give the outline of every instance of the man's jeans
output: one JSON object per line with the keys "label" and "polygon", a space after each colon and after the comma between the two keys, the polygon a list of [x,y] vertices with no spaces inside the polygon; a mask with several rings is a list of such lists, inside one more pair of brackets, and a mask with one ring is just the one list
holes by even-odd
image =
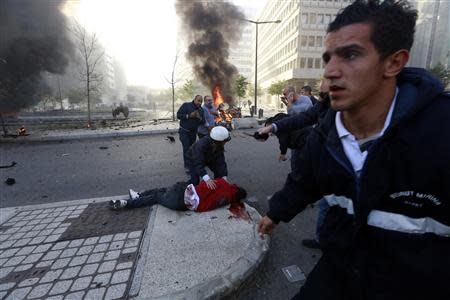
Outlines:
{"label": "man's jeans", "polygon": [[192,144],[194,144],[196,140],[196,132],[194,132],[188,131],[180,127],[179,132],[179,138],[182,145],[183,152],[184,166],[186,168],[190,167],[189,166],[188,162],[187,153]]}
{"label": "man's jeans", "polygon": [[129,208],[136,208],[148,206],[152,206],[158,204],[170,209],[174,210],[183,211],[188,210],[184,202],[184,192],[187,186],[187,182],[178,182],[169,188],[158,188],[147,190],[139,194],[139,198],[133,200],[129,200],[126,207]]}

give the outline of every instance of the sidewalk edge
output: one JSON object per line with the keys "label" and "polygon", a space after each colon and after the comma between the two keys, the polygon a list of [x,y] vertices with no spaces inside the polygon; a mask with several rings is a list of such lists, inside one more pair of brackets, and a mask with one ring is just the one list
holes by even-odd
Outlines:
{"label": "sidewalk edge", "polygon": [[158,297],[149,298],[142,297],[150,300],[166,300],[216,299],[220,299],[228,295],[237,290],[252,273],[258,268],[265,257],[269,249],[270,238],[267,235],[263,241],[257,233],[257,226],[258,222],[261,217],[259,213],[252,207],[247,204],[246,206],[253,221],[253,239],[243,255],[238,260],[222,273],[211,278],[207,281],[194,286],[189,289],[172,293]]}

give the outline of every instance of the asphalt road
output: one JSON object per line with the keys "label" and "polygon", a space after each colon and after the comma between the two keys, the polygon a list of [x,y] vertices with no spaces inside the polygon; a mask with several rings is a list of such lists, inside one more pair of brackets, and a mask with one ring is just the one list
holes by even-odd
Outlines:
{"label": "asphalt road", "polygon": [[[0,144],[0,165],[7,165],[13,161],[18,162],[15,167],[0,170],[0,207],[4,207],[119,195],[125,195],[130,187],[138,191],[150,188],[167,186],[177,181],[186,180],[182,162],[181,145],[177,136],[174,144],[165,139],[165,134],[156,136],[116,138],[45,143]],[[258,272],[230,299],[289,299],[298,291],[302,282],[290,283],[282,272],[282,268],[297,264],[305,273],[309,273],[320,256],[320,251],[307,249],[301,246],[301,239],[313,236],[316,214],[314,209],[308,208],[288,224],[280,224],[272,236],[271,247],[267,258]],[[266,143],[258,142],[239,131],[234,131],[232,141],[226,145],[226,158],[228,165],[230,180],[246,188],[252,205],[263,215],[267,208],[267,198],[281,188],[290,168],[289,161],[278,163],[278,146],[275,138],[270,138]],[[9,186],[4,183],[7,177],[15,178],[16,184]]]}

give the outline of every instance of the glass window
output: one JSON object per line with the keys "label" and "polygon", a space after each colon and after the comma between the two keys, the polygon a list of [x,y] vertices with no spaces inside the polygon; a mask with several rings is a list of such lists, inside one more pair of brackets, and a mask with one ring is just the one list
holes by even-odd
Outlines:
{"label": "glass window", "polygon": [[306,64],[306,58],[302,57],[301,59],[300,57],[300,68],[305,68]]}
{"label": "glass window", "polygon": [[324,18],[324,24],[328,25],[329,24],[331,20],[331,16],[330,14],[326,14]]}
{"label": "glass window", "polygon": [[307,67],[308,69],[312,69],[313,67],[313,63],[314,59],[312,58],[308,58],[307,61]]}
{"label": "glass window", "polygon": [[308,24],[308,14],[306,13],[302,13],[301,18],[302,24]]}
{"label": "glass window", "polygon": [[311,13],[310,15],[310,19],[309,20],[310,24],[316,24],[317,20],[316,19],[316,15],[315,13]]}
{"label": "glass window", "polygon": [[316,47],[323,47],[323,37],[321,36],[317,36],[316,39]]}
{"label": "glass window", "polygon": [[317,17],[317,23],[320,24],[324,24],[324,14],[318,14]]}
{"label": "glass window", "polygon": [[315,37],[313,36],[309,36],[308,41],[308,46],[310,47],[314,47],[315,45]]}
{"label": "glass window", "polygon": [[314,68],[316,69],[320,69],[321,67],[321,59],[319,58],[315,58],[314,61]]}
{"label": "glass window", "polygon": [[307,36],[301,36],[301,46],[305,47],[307,44]]}

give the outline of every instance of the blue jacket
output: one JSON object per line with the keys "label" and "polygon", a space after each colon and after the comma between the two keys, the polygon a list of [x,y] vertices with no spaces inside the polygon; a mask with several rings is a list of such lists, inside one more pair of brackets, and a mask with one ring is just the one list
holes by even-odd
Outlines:
{"label": "blue jacket", "polygon": [[[203,111],[201,107],[197,107],[193,102],[187,102],[183,103],[177,112],[177,117],[180,121],[180,128],[191,132],[196,133],[199,125],[204,123],[205,121],[204,120]],[[189,114],[196,110],[198,110],[200,115],[201,119],[193,118],[189,118]]]}
{"label": "blue jacket", "polygon": [[331,258],[337,268],[354,283],[354,288],[371,295],[381,293],[386,296],[379,299],[407,299],[406,295],[418,296],[425,295],[430,299],[450,299],[450,286],[448,282],[450,275],[450,96],[444,93],[441,83],[423,69],[405,68],[397,78],[399,93],[391,122],[384,135],[375,141],[369,149],[361,174],[358,178],[345,154],[335,127],[335,112],[330,110],[318,126],[311,131],[300,157],[300,178],[295,179],[289,174],[284,187],[270,199],[268,216],[273,220],[288,222],[309,204],[325,197],[331,206],[321,229],[321,242],[325,255]]}

